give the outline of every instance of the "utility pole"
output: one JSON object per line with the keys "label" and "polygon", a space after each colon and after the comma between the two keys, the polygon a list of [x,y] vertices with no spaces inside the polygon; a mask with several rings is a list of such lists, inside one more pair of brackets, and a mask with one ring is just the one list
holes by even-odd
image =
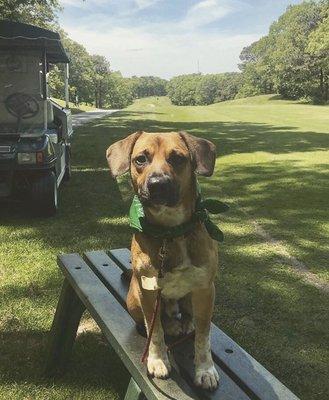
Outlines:
{"label": "utility pole", "polygon": [[200,69],[199,58],[197,61],[197,73],[200,74]]}

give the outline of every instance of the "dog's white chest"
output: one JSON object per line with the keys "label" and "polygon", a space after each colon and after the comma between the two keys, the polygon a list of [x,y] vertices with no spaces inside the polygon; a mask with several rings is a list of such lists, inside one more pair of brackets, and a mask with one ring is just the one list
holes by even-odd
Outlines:
{"label": "dog's white chest", "polygon": [[201,267],[197,267],[191,264],[189,265],[184,265],[177,267],[172,271],[165,274],[163,278],[158,280],[158,285],[162,290],[162,296],[169,299],[179,299],[183,297],[189,293],[197,288],[206,288],[209,284],[209,274],[207,268]]}
{"label": "dog's white chest", "polygon": [[179,245],[180,264],[173,268],[172,270],[165,272],[162,278],[142,276],[141,279],[142,287],[146,290],[156,290],[161,289],[162,296],[168,299],[173,299],[178,300],[194,290],[208,287],[211,279],[208,266],[207,264],[203,265],[193,265],[187,251],[186,243],[182,241]]}
{"label": "dog's white chest", "polygon": [[182,263],[169,272],[166,272],[163,278],[159,279],[158,284],[162,291],[162,297],[173,299],[178,299],[183,297],[190,292],[198,288],[208,287],[209,283],[209,273],[206,266],[196,266],[192,264],[187,252],[185,243],[181,243],[180,248],[182,256]]}

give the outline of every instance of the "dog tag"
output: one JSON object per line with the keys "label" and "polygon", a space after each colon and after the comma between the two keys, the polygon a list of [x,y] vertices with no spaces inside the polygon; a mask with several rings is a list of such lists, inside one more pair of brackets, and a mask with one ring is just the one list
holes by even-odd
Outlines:
{"label": "dog tag", "polygon": [[141,276],[141,280],[142,286],[145,290],[155,290],[159,289],[157,282],[157,278],[155,277],[151,277]]}

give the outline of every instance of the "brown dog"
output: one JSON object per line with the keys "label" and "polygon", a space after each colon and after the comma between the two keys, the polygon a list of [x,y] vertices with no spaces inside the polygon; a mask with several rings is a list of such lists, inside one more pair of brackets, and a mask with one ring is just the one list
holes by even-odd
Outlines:
{"label": "brown dog", "polygon": [[[167,377],[171,368],[166,351],[164,333],[179,335],[191,331],[195,324],[195,384],[209,390],[217,388],[219,377],[214,366],[210,350],[209,334],[214,302],[214,279],[218,264],[218,255],[217,244],[208,234],[204,225],[200,221],[189,235],[175,238],[168,243],[164,264],[165,275],[161,281],[163,313],[161,317],[157,315],[150,344],[147,366],[149,373],[160,378]],[[184,132],[156,133],[136,132],[110,146],[106,154],[111,173],[114,178],[130,170],[133,187],[143,205],[145,217],[149,223],[166,228],[178,225],[190,220],[194,211],[197,197],[196,174],[212,176],[215,162],[215,147],[213,143],[190,135]],[[146,290],[141,279],[157,277],[160,266],[159,256],[162,240],[140,233],[134,233],[131,249],[133,272],[127,300],[128,310],[137,323],[144,322],[148,333],[158,290]],[[174,317],[178,307],[182,316],[180,320]]]}

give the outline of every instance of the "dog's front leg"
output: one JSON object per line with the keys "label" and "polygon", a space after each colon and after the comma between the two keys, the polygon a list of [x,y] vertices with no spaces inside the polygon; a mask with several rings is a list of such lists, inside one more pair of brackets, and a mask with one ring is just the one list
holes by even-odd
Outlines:
{"label": "dog's front leg", "polygon": [[[150,343],[147,364],[147,369],[150,374],[158,378],[166,378],[169,374],[171,367],[167,354],[164,338],[164,334],[161,322],[160,313],[160,309],[156,316],[154,324],[153,332]],[[157,295],[157,291],[142,290],[142,294],[141,303],[143,311],[148,336],[149,335],[153,313]]]}
{"label": "dog's front leg", "polygon": [[219,376],[213,362],[210,347],[210,337],[209,339],[211,320],[213,312],[215,289],[213,283],[209,288],[198,290],[192,292],[192,303],[195,328],[195,384],[205,389],[214,390],[218,386]]}

